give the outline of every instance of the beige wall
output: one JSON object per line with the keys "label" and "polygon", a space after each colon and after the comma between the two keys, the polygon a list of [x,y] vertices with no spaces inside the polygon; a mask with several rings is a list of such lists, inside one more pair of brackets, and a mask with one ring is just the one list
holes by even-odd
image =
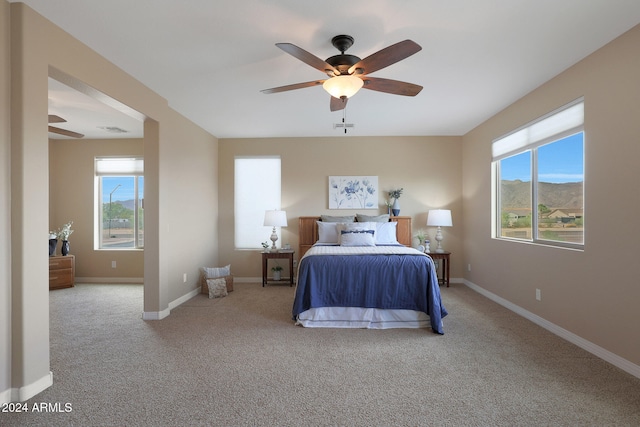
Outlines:
{"label": "beige wall", "polygon": [[10,247],[12,238],[11,233],[11,161],[10,90],[11,83],[10,76],[10,21],[9,4],[0,0],[0,235],[4,236],[0,241],[0,402],[6,402],[10,399],[11,375],[11,289]]}
{"label": "beige wall", "polygon": [[[56,229],[69,221],[73,221],[72,227],[74,231],[69,240],[72,254],[75,255],[77,282],[103,282],[110,277],[127,280],[132,278],[141,283],[144,276],[144,252],[140,250],[94,250],[94,158],[100,156],[144,156],[143,139],[90,140],[86,139],[51,139],[49,145],[49,230]],[[111,268],[111,261],[116,261],[116,269]],[[60,243],[56,253],[60,254]]]}
{"label": "beige wall", "polygon": [[[637,270],[640,200],[638,189],[638,160],[640,156],[640,77],[640,25],[534,91],[465,136],[463,148],[464,263],[472,263],[472,271],[465,274],[468,281],[615,355],[633,363],[637,373],[640,363],[640,341],[633,331],[640,323],[640,289]],[[493,139],[581,96],[585,98],[585,251],[577,251],[495,240],[491,239],[491,205],[490,146]],[[542,301],[535,300],[535,288],[541,289]]]}
{"label": "beige wall", "polygon": [[[4,297],[0,303],[0,319],[4,319],[0,328],[0,400],[25,400],[52,384],[49,369],[49,320],[48,261],[43,248],[50,226],[49,207],[49,143],[46,128],[48,77],[64,78],[66,84],[75,83],[82,89],[90,88],[93,94],[118,101],[136,111],[144,118],[145,200],[144,303],[142,309],[146,318],[161,318],[169,314],[170,308],[197,289],[197,267],[206,262],[217,263],[217,139],[170,109],[166,101],[23,4],[0,1],[0,43],[0,91],[7,96],[0,97],[0,120],[11,122],[9,134],[5,125],[0,132],[1,151],[11,156],[10,168],[3,167],[0,177],[2,197],[11,204],[1,203],[0,227],[11,238],[10,249],[4,241],[0,242],[1,263],[12,263],[0,273],[0,294],[10,296],[10,305]],[[87,212],[83,209],[72,218],[85,230]],[[53,211],[51,220],[58,221],[67,215],[63,208]],[[83,242],[79,241],[73,250],[82,249]],[[78,194],[79,197],[93,198],[92,194]],[[184,272],[189,276],[185,284],[182,279]],[[11,225],[6,224],[10,214]]]}
{"label": "beige wall", "polygon": [[[444,247],[452,252],[451,278],[462,278],[461,257],[462,246],[461,161],[461,137],[350,137],[339,136],[331,138],[276,138],[254,139],[220,139],[220,259],[222,266],[231,263],[233,275],[256,278],[261,276],[259,251],[234,251],[233,187],[234,157],[250,155],[279,155],[282,159],[282,209],[287,211],[289,227],[282,229],[281,243],[290,243],[294,249],[298,246],[298,217],[326,214],[338,215],[360,212],[356,210],[328,210],[328,177],[336,175],[378,175],[380,195],[378,211],[365,211],[370,214],[387,212],[384,203],[388,190],[403,187],[404,191],[400,199],[402,215],[411,216],[413,220],[413,234],[420,228],[428,230],[432,240],[435,235],[435,228],[425,226],[428,209],[443,208],[452,209],[454,227],[443,229]],[[269,228],[265,227],[264,235],[256,236],[256,245],[268,239],[271,233]]]}
{"label": "beige wall", "polygon": [[[42,245],[49,227],[49,146],[44,118],[47,113],[47,77],[52,70],[75,78],[135,109],[146,117],[144,138],[146,247],[144,252],[145,312],[166,313],[171,303],[195,289],[198,266],[231,264],[236,276],[259,277],[259,252],[233,250],[233,156],[241,155],[281,154],[283,161],[283,207],[288,213],[291,226],[283,231],[282,239],[297,247],[297,216],[350,211],[327,210],[327,177],[331,175],[378,175],[381,190],[404,186],[401,214],[413,216],[415,230],[423,227],[428,209],[448,206],[453,212],[454,227],[445,230],[445,247],[453,252],[452,274],[534,314],[636,365],[640,365],[640,342],[625,332],[640,323],[640,293],[635,268],[640,223],[634,219],[640,208],[637,186],[637,160],[640,156],[639,55],[640,27],[636,28],[536,90],[463,137],[370,138],[353,137],[227,140],[219,141],[171,110],[162,98],[23,5],[0,2],[0,206],[0,229],[9,239],[0,239],[0,401],[28,398],[49,385],[49,361],[47,259]],[[584,94],[586,115],[586,250],[574,251],[491,240],[490,140]],[[535,288],[542,289],[542,302],[535,301]],[[269,230],[255,241],[267,239]],[[181,283],[185,271],[190,280]],[[470,273],[462,266],[473,265]]]}

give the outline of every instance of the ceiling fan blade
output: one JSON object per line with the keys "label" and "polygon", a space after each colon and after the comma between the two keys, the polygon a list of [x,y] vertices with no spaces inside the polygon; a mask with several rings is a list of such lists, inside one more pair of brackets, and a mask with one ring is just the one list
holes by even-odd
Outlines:
{"label": "ceiling fan blade", "polygon": [[83,138],[84,136],[85,135],[76,132],[51,126],[48,126],[48,130],[49,132],[58,134],[71,137],[78,138]]}
{"label": "ceiling fan blade", "polygon": [[278,43],[275,45],[282,50],[323,73],[339,75],[340,73],[337,69],[323,60],[299,47],[290,43]]}
{"label": "ceiling fan blade", "polygon": [[66,122],[66,120],[56,115],[50,115],[52,114],[48,115],[48,122],[51,123],[59,123]]}
{"label": "ceiling fan blade", "polygon": [[363,78],[364,82],[363,88],[376,91],[405,96],[415,96],[422,90],[422,86],[410,83],[394,80],[381,78],[367,77]]}
{"label": "ceiling fan blade", "polygon": [[324,80],[317,80],[315,81],[311,81],[278,87],[262,90],[260,91],[266,94],[276,93],[293,90],[320,85],[324,84]]}
{"label": "ceiling fan blade", "polygon": [[348,73],[352,74],[359,69],[362,70],[360,74],[370,74],[381,69],[400,61],[418,52],[422,49],[420,45],[410,40],[405,40],[387,47],[363,59],[349,68]]}
{"label": "ceiling fan blade", "polygon": [[346,108],[348,98],[337,98],[332,96],[330,99],[330,111],[338,111],[343,109]]}

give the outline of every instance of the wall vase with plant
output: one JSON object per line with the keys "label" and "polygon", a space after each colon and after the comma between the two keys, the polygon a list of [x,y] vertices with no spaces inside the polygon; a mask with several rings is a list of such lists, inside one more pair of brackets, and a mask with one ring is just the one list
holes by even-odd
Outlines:
{"label": "wall vase with plant", "polygon": [[399,199],[402,193],[403,189],[404,188],[399,188],[401,189],[397,189],[389,191],[389,197],[394,199],[394,201],[392,207],[392,212],[393,216],[398,216],[400,213],[400,208]]}

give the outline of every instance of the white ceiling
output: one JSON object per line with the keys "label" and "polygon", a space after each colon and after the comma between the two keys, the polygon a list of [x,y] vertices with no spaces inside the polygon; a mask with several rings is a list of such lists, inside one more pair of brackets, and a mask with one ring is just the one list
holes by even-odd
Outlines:
{"label": "white ceiling", "polygon": [[349,136],[420,135],[462,135],[513,102],[640,22],[640,0],[329,0],[311,2],[295,0],[106,0],[21,0],[168,100],[170,106],[214,135],[220,138],[326,136],[342,135],[332,127],[343,119],[342,112],[329,112],[329,96],[320,86],[266,96],[261,89],[325,78],[323,74],[277,48],[274,43],[290,42],[323,59],[339,53],[329,42],[334,35],[350,34],[356,42],[347,53],[363,58],[391,44],[410,38],[423,47],[421,52],[377,72],[373,76],[405,81],[425,86],[415,98],[362,90],[348,101],[347,122],[356,124]]}

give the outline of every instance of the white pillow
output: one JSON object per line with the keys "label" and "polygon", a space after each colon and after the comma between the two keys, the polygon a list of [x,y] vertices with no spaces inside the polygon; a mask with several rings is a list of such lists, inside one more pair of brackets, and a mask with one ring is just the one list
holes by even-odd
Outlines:
{"label": "white pillow", "polygon": [[318,242],[321,243],[337,244],[339,240],[339,233],[337,229],[338,223],[332,222],[328,222],[316,221],[318,228]]}
{"label": "white pillow", "polygon": [[207,279],[207,283],[209,291],[209,298],[218,298],[227,296],[228,294],[226,283],[226,280],[223,278],[217,278],[215,279]]}
{"label": "white pillow", "polygon": [[375,230],[343,230],[341,233],[341,246],[375,246],[375,242],[374,238]]}
{"label": "white pillow", "polygon": [[211,268],[203,267],[202,270],[203,274],[206,279],[223,277],[231,274],[230,271],[230,264],[224,267],[215,268]]}
{"label": "white pillow", "polygon": [[399,244],[397,240],[397,222],[390,222],[382,223],[383,222],[376,223],[377,227],[375,237],[376,244]]}
{"label": "white pillow", "polygon": [[376,223],[370,222],[362,222],[360,223],[356,222],[354,223],[343,223],[337,225],[338,241],[337,243],[341,245],[342,231],[355,231],[370,230],[374,231],[374,243],[375,241],[375,237]]}

